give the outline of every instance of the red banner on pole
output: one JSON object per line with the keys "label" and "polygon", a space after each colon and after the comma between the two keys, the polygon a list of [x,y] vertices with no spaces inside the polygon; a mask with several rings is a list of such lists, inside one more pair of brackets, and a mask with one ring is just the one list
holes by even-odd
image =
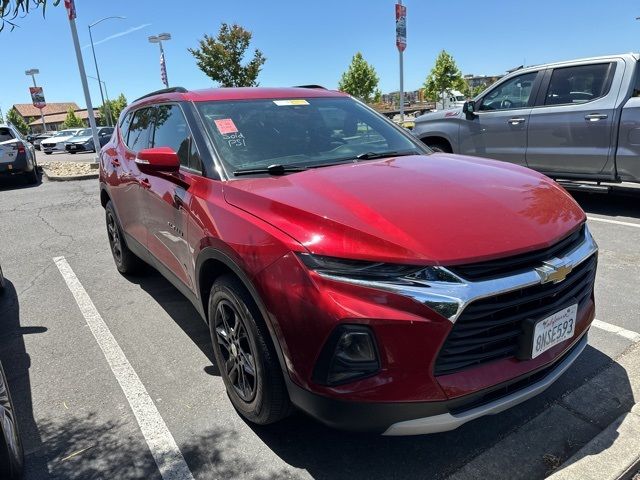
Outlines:
{"label": "red banner on pole", "polygon": [[37,108],[41,109],[45,107],[46,103],[42,87],[31,87],[29,88],[32,100],[33,105]]}
{"label": "red banner on pole", "polygon": [[399,4],[395,4],[396,28],[396,45],[399,51],[402,52],[405,50],[407,44],[406,39],[406,6]]}
{"label": "red banner on pole", "polygon": [[66,9],[67,9],[68,17],[69,20],[74,20],[76,17],[76,15],[75,0],[64,0],[64,4]]}

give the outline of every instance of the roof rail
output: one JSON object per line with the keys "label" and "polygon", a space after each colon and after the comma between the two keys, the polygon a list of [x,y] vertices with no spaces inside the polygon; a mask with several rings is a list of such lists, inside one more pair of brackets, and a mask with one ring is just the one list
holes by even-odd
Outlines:
{"label": "roof rail", "polygon": [[317,85],[311,84],[309,85],[299,85],[292,87],[295,88],[300,88],[317,89],[321,89],[326,90],[326,88],[320,85]]}
{"label": "roof rail", "polygon": [[133,101],[136,102],[142,99],[152,96],[167,93],[187,93],[187,89],[186,88],[177,86],[179,87],[174,87],[162,89],[151,92],[136,99],[136,100]]}

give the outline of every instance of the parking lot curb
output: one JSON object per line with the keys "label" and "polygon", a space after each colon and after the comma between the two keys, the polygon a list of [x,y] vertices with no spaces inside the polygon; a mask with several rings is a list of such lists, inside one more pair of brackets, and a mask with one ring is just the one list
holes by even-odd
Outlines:
{"label": "parking lot curb", "polygon": [[42,170],[47,179],[51,181],[70,181],[77,180],[96,179],[100,176],[98,172],[81,175],[70,175],[66,176],[62,175],[55,175],[51,173],[48,169],[43,167]]}
{"label": "parking lot curb", "polygon": [[640,467],[640,410],[637,403],[631,411],[619,417],[583,447],[560,467],[559,471],[547,478],[551,480],[628,480]]}
{"label": "parking lot curb", "polygon": [[[573,480],[577,479],[594,480],[629,480],[640,468],[640,403],[633,403],[628,410],[620,415],[560,466],[556,472],[548,478],[552,480]],[[637,392],[639,388],[637,366],[640,361],[640,348],[636,346],[616,361],[627,373],[631,389],[629,395],[637,397]],[[609,382],[598,382],[599,375],[607,381],[607,369],[590,381],[597,388],[598,383],[605,385]],[[611,396],[611,402],[618,398],[613,385],[609,385]]]}

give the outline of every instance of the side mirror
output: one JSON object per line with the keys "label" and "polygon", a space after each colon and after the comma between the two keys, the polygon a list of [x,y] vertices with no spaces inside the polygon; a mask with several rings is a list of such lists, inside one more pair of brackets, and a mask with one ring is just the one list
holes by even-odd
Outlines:
{"label": "side mirror", "polygon": [[464,103],[462,111],[467,117],[467,118],[475,116],[476,105],[476,101],[470,100]]}
{"label": "side mirror", "polygon": [[136,162],[139,166],[153,171],[166,172],[175,172],[179,170],[180,162],[178,155],[174,150],[168,147],[160,147],[156,148],[145,149],[139,152],[136,157]]}

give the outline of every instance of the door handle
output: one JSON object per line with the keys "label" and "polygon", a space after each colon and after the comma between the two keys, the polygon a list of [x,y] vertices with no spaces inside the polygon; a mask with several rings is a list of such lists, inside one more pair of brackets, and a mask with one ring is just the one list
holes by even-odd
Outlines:
{"label": "door handle", "polygon": [[521,123],[524,123],[526,119],[521,117],[513,117],[515,118],[511,118],[507,121],[512,125],[517,125]]}
{"label": "door handle", "polygon": [[139,181],[142,188],[146,189],[150,189],[151,188],[151,184],[147,177]]}
{"label": "door handle", "polygon": [[120,165],[120,163],[118,159],[116,158],[111,158],[111,162],[112,166],[117,167],[121,166]]}
{"label": "door handle", "polygon": [[609,118],[608,117],[608,115],[604,114],[593,113],[585,116],[585,120],[593,122],[601,120]]}

